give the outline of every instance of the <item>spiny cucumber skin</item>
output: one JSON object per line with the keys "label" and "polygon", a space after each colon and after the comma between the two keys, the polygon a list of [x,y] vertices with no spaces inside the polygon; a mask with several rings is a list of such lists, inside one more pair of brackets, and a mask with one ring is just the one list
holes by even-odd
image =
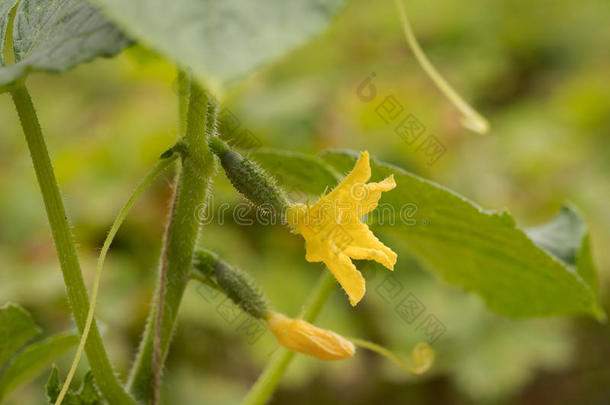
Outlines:
{"label": "spiny cucumber skin", "polygon": [[195,253],[194,258],[194,265],[201,274],[205,276],[209,277],[213,276],[215,271],[215,267],[219,259],[217,254],[213,252],[206,250],[200,250]]}
{"label": "spiny cucumber skin", "polygon": [[269,311],[266,297],[261,290],[252,277],[242,270],[231,265],[220,259],[217,254],[208,250],[203,249],[195,252],[194,265],[197,271],[207,277],[214,278],[217,284],[230,299],[243,310],[255,318],[260,319],[264,319]]}
{"label": "spiny cucumber skin", "polygon": [[247,199],[256,206],[275,213],[283,214],[289,205],[288,199],[282,189],[276,184],[275,180],[253,161],[232,150],[223,142],[216,138],[210,139],[210,148],[220,159],[221,164],[227,176],[234,187]]}
{"label": "spiny cucumber skin", "polygon": [[269,311],[266,298],[254,280],[246,273],[220,260],[216,265],[215,273],[217,282],[232,301],[253,317],[259,319],[264,319]]}

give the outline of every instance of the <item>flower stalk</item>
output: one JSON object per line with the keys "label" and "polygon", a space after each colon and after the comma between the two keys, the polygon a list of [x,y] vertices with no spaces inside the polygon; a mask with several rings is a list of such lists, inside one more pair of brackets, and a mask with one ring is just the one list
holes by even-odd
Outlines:
{"label": "flower stalk", "polygon": [[[246,396],[240,405],[264,405],[269,399],[277,387],[288,366],[294,357],[295,352],[281,347],[275,354]],[[312,322],[316,319],[325,303],[334,289],[336,284],[334,279],[330,273],[324,272],[320,277],[316,287],[312,292],[307,302],[301,311],[298,317],[308,322]]]}

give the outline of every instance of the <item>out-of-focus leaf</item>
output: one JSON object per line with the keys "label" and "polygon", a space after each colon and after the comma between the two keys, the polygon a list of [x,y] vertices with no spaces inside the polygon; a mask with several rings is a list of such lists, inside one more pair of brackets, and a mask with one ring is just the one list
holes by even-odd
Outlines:
{"label": "out-of-focus leaf", "polygon": [[[560,221],[554,225],[556,232],[576,232],[576,236],[559,236],[560,245],[545,237],[545,246],[540,246],[522,230],[517,227],[511,215],[505,211],[487,211],[453,191],[409,173],[397,167],[380,162],[372,161],[373,179],[381,179],[394,174],[397,185],[396,189],[384,194],[372,221],[389,232],[398,233],[412,255],[451,284],[457,285],[482,297],[489,309],[502,315],[514,317],[561,315],[584,313],[602,317],[603,311],[591,286],[595,277],[593,268],[589,266],[581,273],[549,252],[559,252],[560,256],[566,256],[570,245],[574,250],[575,240],[582,237],[582,232],[578,231],[582,225],[576,226],[572,215],[560,214]],[[356,152],[342,151],[323,153],[322,158],[341,172],[352,167],[357,156]],[[590,277],[588,282],[582,277],[583,273]],[[578,246],[576,250],[581,251],[584,246]],[[548,233],[538,231],[539,236]]]}
{"label": "out-of-focus leaf", "polygon": [[454,363],[449,366],[456,384],[472,398],[476,398],[483,403],[492,403],[520,389],[540,371],[552,371],[568,365],[571,357],[571,342],[565,326],[549,320],[522,320],[516,321],[496,320],[487,322],[486,333],[470,337],[469,341],[461,341],[463,349],[455,353]]}
{"label": "out-of-focus leaf", "polygon": [[[92,372],[88,371],[84,376],[82,384],[77,390],[69,389],[64,398],[62,403],[68,405],[95,405],[102,404],[103,401],[95,385],[94,378]],[[61,390],[61,383],[59,379],[58,370],[54,365],[46,385],[46,390],[49,404],[54,405]]]}
{"label": "out-of-focus leaf", "polygon": [[327,26],[328,22],[343,4],[345,0],[259,0],[254,2],[247,0],[175,0],[171,1],[151,0],[92,0],[127,32],[180,65],[192,69],[196,76],[209,83],[227,82],[242,77],[253,69],[280,57],[293,48],[301,44]]}
{"label": "out-of-focus leaf", "polygon": [[[15,64],[0,67],[0,88],[23,78],[31,71],[62,72],[81,63],[89,61],[98,56],[112,56],[121,51],[130,41],[93,6],[83,0],[21,0],[16,10],[13,27],[13,46],[15,57]],[[4,44],[6,37],[6,23],[14,0],[0,0],[0,41]]]}
{"label": "out-of-focus leaf", "polygon": [[61,382],[59,376],[58,370],[55,363],[52,368],[51,373],[48,379],[45,387],[49,403],[54,404],[58,397],[61,390]]}
{"label": "out-of-focus leaf", "polygon": [[0,377],[0,398],[4,398],[19,385],[32,379],[42,372],[49,363],[69,349],[77,345],[79,340],[77,334],[67,333],[55,335],[30,345],[15,356],[11,360]]}
{"label": "out-of-focus leaf", "polygon": [[28,312],[20,306],[9,303],[0,308],[0,368],[10,358],[13,353],[27,341],[34,336],[41,332]]}

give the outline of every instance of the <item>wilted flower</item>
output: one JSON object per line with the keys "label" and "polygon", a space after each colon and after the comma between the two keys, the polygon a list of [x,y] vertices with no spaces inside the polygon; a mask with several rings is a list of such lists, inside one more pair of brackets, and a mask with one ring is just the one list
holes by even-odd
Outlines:
{"label": "wilted flower", "polygon": [[353,343],[337,334],[331,331],[319,328],[301,319],[293,319],[276,312],[270,312],[266,319],[268,327],[282,345],[290,350],[313,356],[323,360],[338,360],[350,358],[355,354],[355,347]]}

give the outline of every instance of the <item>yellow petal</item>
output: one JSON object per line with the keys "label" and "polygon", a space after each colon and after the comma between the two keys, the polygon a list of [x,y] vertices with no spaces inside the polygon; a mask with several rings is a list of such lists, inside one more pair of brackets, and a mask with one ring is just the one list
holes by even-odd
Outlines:
{"label": "yellow petal", "polygon": [[360,271],[359,272],[350,259],[346,254],[340,253],[334,258],[328,258],[325,262],[327,266],[347,294],[351,305],[354,306],[362,299],[366,291],[365,280]]}
{"label": "yellow petal", "polygon": [[356,260],[374,260],[390,270],[393,270],[397,259],[397,254],[378,240],[366,224],[361,222],[351,226],[343,227],[347,233],[358,242],[345,247],[343,251],[345,254]]}
{"label": "yellow petal", "polygon": [[323,360],[338,360],[350,358],[355,354],[355,347],[353,343],[331,331],[319,328],[303,320],[289,318],[279,313],[272,312],[267,317],[267,324],[272,333],[276,336],[280,344],[291,350],[316,357]]}
{"label": "yellow petal", "polygon": [[[380,182],[374,183],[369,183],[364,186],[363,196],[359,203],[362,209],[358,211],[360,217],[372,211],[378,206],[378,202],[381,197],[381,193],[387,191],[391,190],[396,187],[396,184],[393,175]],[[357,187],[353,186],[352,193],[354,199],[358,199]]]}
{"label": "yellow petal", "polygon": [[398,257],[393,251],[378,240],[361,219],[365,215],[376,208],[383,192],[393,189],[396,185],[393,175],[380,182],[366,183],[371,177],[369,154],[365,150],[360,156],[354,168],[337,187],[310,207],[300,204],[294,204],[287,211],[286,220],[306,240],[306,260],[310,262],[324,262],[346,292],[352,305],[356,305],[365,294],[365,280],[349,258],[357,259],[374,260],[392,271]]}
{"label": "yellow petal", "polygon": [[327,195],[324,197],[330,200],[340,199],[341,200],[350,200],[350,193],[356,185],[365,183],[371,178],[370,160],[368,151],[362,151],[359,158],[351,172],[346,176],[338,186]]}

